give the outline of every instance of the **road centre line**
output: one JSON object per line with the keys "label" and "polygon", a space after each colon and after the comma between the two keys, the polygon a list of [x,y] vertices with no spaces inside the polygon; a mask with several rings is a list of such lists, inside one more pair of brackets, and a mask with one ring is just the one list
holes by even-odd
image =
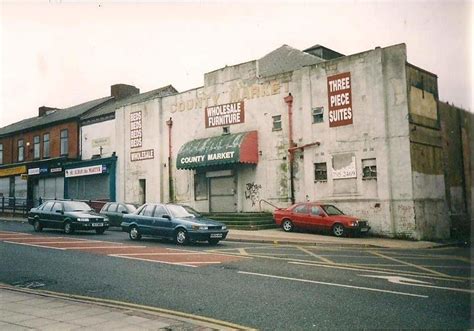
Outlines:
{"label": "road centre line", "polygon": [[330,264],[334,264],[334,262],[326,258],[312,252],[300,246],[296,246],[298,249],[307,254],[317,258],[325,262]]}
{"label": "road centre line", "polygon": [[376,252],[369,252],[372,254],[380,257],[386,259],[399,263],[407,265],[424,271],[438,275],[438,276],[449,277],[449,275],[444,274],[440,272],[435,271],[428,268],[423,267],[418,265],[403,261],[389,256]]}
{"label": "road centre line", "polygon": [[293,281],[330,286],[340,287],[354,289],[385,293],[423,298],[429,298],[425,295],[420,295],[411,293],[395,291],[379,289],[374,288],[364,287],[349,285],[335,283],[323,282],[305,279],[301,279],[288,277],[265,274],[255,273],[242,271],[238,271],[239,274],[243,274],[263,277],[279,279]]}
{"label": "road centre line", "polygon": [[326,264],[302,262],[298,262],[290,261],[289,264],[292,264],[308,266],[330,268],[347,270],[358,271],[364,271],[368,272],[386,274],[406,276],[416,277],[421,278],[441,280],[447,281],[464,283],[467,279],[467,281],[472,280],[469,278],[450,276],[450,278],[438,277],[432,275],[422,274],[414,272],[400,272],[396,270],[385,269],[388,271],[382,270],[378,270],[370,268],[365,269],[363,268],[347,266],[339,265],[330,265]]}
{"label": "road centre line", "polygon": [[5,241],[3,242],[12,244],[21,245],[35,247],[45,248],[52,249],[61,250],[65,250],[65,248],[61,248],[49,246],[39,245],[27,243],[23,243],[11,241]]}

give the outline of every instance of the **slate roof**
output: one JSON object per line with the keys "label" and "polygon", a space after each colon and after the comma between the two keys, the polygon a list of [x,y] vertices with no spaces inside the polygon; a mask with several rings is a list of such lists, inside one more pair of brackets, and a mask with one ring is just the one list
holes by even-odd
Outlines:
{"label": "slate roof", "polygon": [[52,124],[58,122],[60,122],[71,119],[78,118],[85,113],[104,103],[114,98],[109,96],[87,102],[67,108],[62,109],[58,109],[50,113],[40,117],[38,116],[22,120],[4,127],[0,128],[0,136],[3,136],[17,132],[24,131],[34,128]]}
{"label": "slate roof", "polygon": [[324,61],[322,58],[312,55],[291,47],[287,45],[283,45],[259,59],[258,62],[258,73],[259,77],[265,77],[296,70],[304,66],[318,63]]}
{"label": "slate roof", "polygon": [[134,95],[118,100],[114,102],[108,103],[101,107],[82,116],[80,120],[86,120],[107,115],[114,113],[116,109],[130,104],[138,103],[157,97],[161,97],[171,95],[178,93],[178,91],[171,85],[163,87],[153,90],[139,94]]}

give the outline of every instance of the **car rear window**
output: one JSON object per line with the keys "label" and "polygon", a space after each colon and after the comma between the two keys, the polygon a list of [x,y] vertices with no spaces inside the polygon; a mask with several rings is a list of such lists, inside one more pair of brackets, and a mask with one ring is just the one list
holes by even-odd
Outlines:
{"label": "car rear window", "polygon": [[325,205],[321,206],[327,214],[331,216],[332,215],[344,215],[344,213],[340,210],[334,206],[332,205]]}
{"label": "car rear window", "polygon": [[301,214],[306,214],[308,213],[308,209],[306,205],[304,204],[300,205],[299,205],[295,207],[293,211],[296,213]]}

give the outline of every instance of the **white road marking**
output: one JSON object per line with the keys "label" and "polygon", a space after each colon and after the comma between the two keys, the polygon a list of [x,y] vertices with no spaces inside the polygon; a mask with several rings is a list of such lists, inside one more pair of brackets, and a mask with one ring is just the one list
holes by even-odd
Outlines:
{"label": "white road marking", "polygon": [[372,288],[364,287],[349,285],[334,283],[316,281],[305,279],[301,279],[288,277],[257,273],[238,271],[238,273],[256,276],[272,278],[285,280],[301,282],[315,284],[331,286],[347,288],[361,290],[386,293],[400,295],[416,297],[425,298],[429,297],[425,295],[421,295],[410,293],[402,292],[387,290]]}
{"label": "white road marking", "polygon": [[159,252],[161,253],[155,252],[156,253],[150,252],[152,253],[119,253],[114,255],[127,256],[142,256],[147,255],[145,256],[162,255],[196,255],[200,254],[203,255],[207,255],[198,252],[188,253],[190,252],[176,253],[167,253]]}
{"label": "white road marking", "polygon": [[246,252],[245,248],[238,248],[239,253],[242,255],[246,256],[250,255]]}
{"label": "white road marking", "polygon": [[418,265],[407,262],[376,252],[369,252],[372,254],[380,257],[386,259],[399,263],[416,268],[423,271],[438,275],[438,276],[449,277],[449,275],[432,270],[428,268],[423,267]]}
{"label": "white road marking", "polygon": [[116,257],[133,260],[138,260],[151,262],[167,264],[173,265],[177,265],[189,267],[198,267],[194,265],[190,265],[182,263],[177,263],[164,261],[148,259],[132,257],[117,255],[110,255],[108,256]]}
{"label": "white road marking", "polygon": [[132,248],[137,246],[114,246],[110,245],[112,246],[90,246],[84,247],[86,246],[68,247],[64,247],[65,250],[81,250],[93,249],[97,249],[116,248]]}
{"label": "white road marking", "polygon": [[309,255],[317,258],[323,261],[324,262],[331,264],[335,264],[332,261],[320,255],[314,253],[302,247],[298,246],[297,247],[298,249],[305,253]]}
{"label": "white road marking", "polygon": [[45,248],[61,250],[66,250],[63,248],[54,247],[48,246],[38,245],[26,243],[23,243],[11,241],[5,241],[3,242],[13,244],[20,245],[36,247]]}
{"label": "white road marking", "polygon": [[412,272],[398,272],[393,270],[391,271],[381,270],[362,268],[356,266],[352,267],[351,266],[333,265],[321,264],[313,263],[297,262],[291,261],[287,263],[293,264],[309,266],[318,267],[339,269],[357,271],[363,271],[375,273],[389,274],[393,275],[394,274],[416,277],[421,278],[435,279],[448,281],[455,282],[463,282],[470,279],[462,277],[457,277],[449,276],[449,278],[441,277],[437,277],[433,275],[429,275]]}
{"label": "white road marking", "polygon": [[[364,277],[380,278],[388,280],[390,282],[398,284],[428,288],[447,290],[459,292],[470,293],[474,293],[474,290],[457,288],[453,288],[445,287],[430,285],[430,283],[415,280],[402,277],[385,276],[365,275],[358,275]],[[406,281],[403,280],[405,279]],[[414,283],[411,282],[416,282]]]}

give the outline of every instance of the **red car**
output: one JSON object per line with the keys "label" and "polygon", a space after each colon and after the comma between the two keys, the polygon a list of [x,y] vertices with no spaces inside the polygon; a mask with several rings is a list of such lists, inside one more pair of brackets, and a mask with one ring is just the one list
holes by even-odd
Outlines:
{"label": "red car", "polygon": [[276,224],[282,227],[284,231],[291,232],[294,228],[318,230],[330,230],[335,236],[340,237],[348,233],[359,234],[365,234],[371,229],[367,221],[361,220],[355,217],[346,215],[340,210],[333,205],[310,202],[306,203],[301,203],[293,205],[285,209],[277,209],[273,214],[273,218]]}

